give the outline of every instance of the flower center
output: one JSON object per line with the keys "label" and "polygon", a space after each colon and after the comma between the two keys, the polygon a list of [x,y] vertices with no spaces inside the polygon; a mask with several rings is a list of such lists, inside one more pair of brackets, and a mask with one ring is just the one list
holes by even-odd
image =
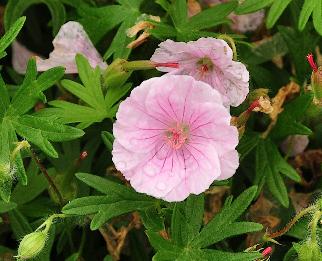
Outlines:
{"label": "flower center", "polygon": [[213,68],[213,63],[210,58],[206,57],[203,58],[197,61],[197,65],[199,69],[201,72],[202,73],[207,73],[207,72],[212,70]]}
{"label": "flower center", "polygon": [[172,127],[167,130],[165,135],[166,137],[167,143],[174,149],[179,149],[181,148],[183,144],[187,143],[189,136],[189,130],[188,126],[184,124],[176,123],[175,127]]}

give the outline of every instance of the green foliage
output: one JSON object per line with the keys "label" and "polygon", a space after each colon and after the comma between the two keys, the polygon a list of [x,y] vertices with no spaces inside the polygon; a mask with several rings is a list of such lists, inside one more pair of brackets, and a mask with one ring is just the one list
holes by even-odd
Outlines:
{"label": "green foliage", "polygon": [[277,200],[285,207],[289,207],[289,201],[286,186],[281,175],[282,174],[291,179],[297,182],[300,182],[300,177],[296,171],[285,161],[278,150],[275,144],[269,139],[262,139],[259,143],[256,148],[256,171],[255,184],[258,184],[260,189],[266,183],[270,191]]}
{"label": "green foliage", "polygon": [[25,78],[18,90],[12,98],[10,98],[5,84],[0,77],[0,86],[2,101],[0,109],[0,118],[1,124],[0,133],[1,137],[0,172],[1,181],[0,184],[0,195],[3,200],[8,201],[10,197],[13,175],[17,176],[25,186],[27,183],[27,179],[19,150],[14,152],[18,140],[16,134],[34,144],[50,157],[57,157],[58,155],[50,141],[58,142],[78,138],[84,134],[81,130],[54,122],[45,117],[39,117],[25,114],[31,110],[38,100],[46,101],[43,91],[49,88],[63,76],[64,70],[58,67],[51,69],[37,77],[36,65],[34,60],[30,60]]}
{"label": "green foliage", "polygon": [[6,10],[4,20],[4,24],[7,31],[18,18],[31,6],[37,4],[45,4],[48,8],[51,14],[52,18],[53,35],[56,35],[61,26],[65,22],[66,18],[65,8],[64,8],[63,4],[56,0],[9,0],[6,6]]}
{"label": "green foliage", "polygon": [[24,17],[20,17],[20,18],[16,20],[8,30],[4,36],[0,39],[0,59],[7,55],[6,54],[5,50],[17,36],[22,28],[25,22],[26,18]]}
{"label": "green foliage", "polygon": [[184,202],[176,203],[172,213],[171,228],[171,240],[167,240],[163,238],[156,232],[149,230],[146,232],[152,245],[157,251],[152,260],[243,260],[253,260],[260,257],[261,253],[232,253],[210,249],[205,249],[206,247],[228,238],[246,233],[262,230],[261,224],[249,222],[236,222],[249,205],[254,198],[256,193],[257,187],[254,186],[245,191],[237,198],[233,201],[228,199],[222,210],[206,225],[202,228],[204,201],[204,196],[191,196]]}
{"label": "green foliage", "polygon": [[184,0],[176,0],[171,4],[166,1],[161,2],[162,5],[167,8],[167,11],[171,18],[173,26],[163,22],[159,23],[155,23],[156,28],[151,30],[152,35],[159,39],[174,38],[180,41],[185,40],[193,40],[203,36],[215,36],[216,34],[206,31],[204,31],[205,29],[212,28],[219,25],[224,23],[228,23],[230,21],[226,18],[237,6],[237,1],[231,1],[227,3],[220,4],[205,10],[190,18],[188,18],[187,6],[187,2]]}
{"label": "green foliage", "polygon": [[100,122],[107,118],[113,119],[118,108],[118,102],[127,92],[131,88],[131,84],[128,83],[122,86],[107,88],[106,94],[103,93],[103,87],[101,81],[101,72],[99,67],[93,69],[85,58],[81,55],[76,55],[76,61],[80,78],[83,84],[83,85],[70,80],[63,80],[61,83],[64,88],[84,102],[84,105],[73,103],[61,100],[55,100],[48,103],[55,108],[49,108],[41,111],[39,115],[51,117],[56,117],[59,122],[64,123],[78,123],[79,128],[83,129],[96,122]]}
{"label": "green foliage", "polygon": [[78,173],[76,177],[89,186],[106,195],[104,196],[92,196],[75,199],[63,208],[63,213],[77,215],[82,215],[95,214],[95,215],[91,222],[91,229],[96,230],[110,219],[117,216],[137,210],[144,210],[156,206],[157,202],[156,200],[145,195],[136,193],[135,191],[125,186],[98,176],[96,176],[84,173]]}
{"label": "green foliage", "polygon": [[[267,28],[272,28],[276,23],[285,10],[288,6],[293,0],[265,0],[261,1],[253,0],[246,0],[237,8],[236,13],[239,14],[244,14],[251,13],[257,11],[266,7],[270,7],[266,21]],[[322,35],[322,4],[320,0],[304,0],[303,6],[302,6],[298,23],[297,27],[301,31],[303,31],[308,22],[309,18],[312,13],[314,27],[319,34]]]}
{"label": "green foliage", "polygon": [[[81,259],[114,260],[116,252],[107,247],[99,233],[117,243],[126,244],[120,260],[190,261],[203,260],[253,261],[262,259],[261,249],[247,245],[244,234],[266,230],[261,224],[251,222],[257,214],[265,220],[266,214],[254,212],[254,208],[261,203],[261,196],[252,209],[247,209],[260,194],[272,203],[273,209],[269,214],[278,217],[282,225],[287,223],[298,207],[294,200],[300,195],[304,202],[309,204],[308,196],[321,191],[320,162],[313,155],[320,149],[322,135],[320,107],[315,106],[309,83],[312,70],[305,59],[306,55],[322,45],[322,0],[260,0],[231,1],[210,7],[203,3],[201,12],[189,18],[187,0],[118,0],[112,1],[90,0],[8,0],[5,9],[4,22],[6,33],[0,40],[1,75],[0,85],[0,234],[3,242],[19,241],[48,221],[54,213],[63,213],[47,234],[45,248],[34,260],[48,261],[53,258],[71,261]],[[287,98],[275,124],[265,139],[262,134],[271,121],[266,114],[252,112],[237,147],[240,165],[236,174],[228,180],[214,182],[206,193],[191,195],[183,202],[166,202],[134,191],[115,169],[111,160],[114,140],[113,124],[121,100],[128,96],[132,86],[138,86],[142,81],[161,74],[154,71],[132,71],[134,64],[126,68],[127,60],[149,59],[160,40],[170,39],[187,42],[202,37],[218,37],[219,35],[235,41],[239,61],[245,64],[250,74],[250,93],[259,88],[267,88],[269,97],[273,97],[280,87],[292,81],[300,84],[301,92]],[[19,41],[36,53],[47,54],[52,47],[47,44],[37,51],[33,41],[50,41],[64,22],[72,20],[80,22],[99,51],[109,63],[106,69],[92,68],[86,57],[79,54],[75,57],[79,75],[64,75],[64,68],[56,67],[38,75],[35,60],[30,60],[24,77],[15,73],[6,54],[7,49],[17,36],[26,20],[26,14],[28,23]],[[270,259],[287,261],[300,260],[320,260],[321,247],[312,240],[312,217],[305,217],[296,223],[283,239],[285,246],[282,252],[276,247]],[[296,134],[309,136],[311,152],[302,155],[310,168],[303,167],[302,172],[312,174],[313,179],[305,183],[292,165],[293,159],[283,155],[278,149],[283,139]],[[256,31],[243,34],[232,34],[230,13],[244,14],[251,13],[266,8],[266,24]],[[145,43],[135,49],[126,48],[136,37],[128,38],[128,29],[142,21],[149,21],[152,28],[143,28],[150,36]],[[36,14],[29,8],[43,3],[50,13],[50,17],[40,13]],[[247,99],[239,108],[229,108],[232,115],[237,116],[248,107],[251,99]],[[17,251],[0,245],[0,259],[7,255],[16,255]],[[43,164],[30,159],[29,143]],[[322,230],[316,226],[316,238],[321,240]],[[151,20],[150,15],[159,16],[162,21]],[[242,192],[235,200],[230,195]],[[262,242],[256,235],[254,244]],[[62,197],[60,201],[54,186]],[[39,110],[38,104],[47,106]],[[216,212],[211,220],[206,218]],[[320,57],[315,58],[319,66]],[[146,66],[147,62],[138,61]],[[249,188],[249,184],[258,185]],[[291,190],[294,197],[288,195]]]}

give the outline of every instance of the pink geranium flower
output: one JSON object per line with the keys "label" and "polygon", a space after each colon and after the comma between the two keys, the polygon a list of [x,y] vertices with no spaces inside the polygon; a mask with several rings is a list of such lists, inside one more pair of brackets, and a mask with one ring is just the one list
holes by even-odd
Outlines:
{"label": "pink geranium flower", "polygon": [[162,77],[149,79],[133,90],[129,98],[120,104],[113,130],[115,141],[113,145],[113,161],[116,167],[131,184],[136,191],[169,201],[182,201],[191,194],[200,194],[208,188],[214,180],[220,180],[229,178],[234,174],[239,164],[239,157],[235,148],[238,143],[238,133],[236,128],[230,125],[231,116],[223,105],[220,94],[205,83],[194,79],[190,76],[177,75],[166,75]]}
{"label": "pink geranium flower", "polygon": [[178,68],[160,67],[156,67],[161,71],[173,74],[180,74],[193,76],[196,80],[200,80],[209,84],[215,89],[219,91],[222,96],[224,105],[227,106],[238,106],[244,101],[249,91],[249,73],[246,68],[245,65],[239,62],[233,61],[233,54],[232,50],[226,42],[220,39],[210,38],[201,38],[196,41],[192,41],[187,43],[181,42],[175,42],[171,40],[167,40],[161,43],[151,58],[151,61],[157,63],[178,62]]}

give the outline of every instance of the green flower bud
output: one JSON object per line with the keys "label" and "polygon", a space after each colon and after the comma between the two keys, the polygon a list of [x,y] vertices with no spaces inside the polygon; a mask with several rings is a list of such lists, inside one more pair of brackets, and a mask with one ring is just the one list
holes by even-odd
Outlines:
{"label": "green flower bud", "polygon": [[47,237],[47,233],[43,231],[38,231],[40,232],[35,232],[28,234],[24,237],[20,243],[18,250],[18,255],[17,257],[21,259],[28,259],[33,258],[39,254],[41,252],[45,245]]}
{"label": "green flower bud", "polygon": [[294,244],[294,247],[298,254],[298,260],[301,261],[313,261],[322,260],[322,253],[320,248],[317,242],[313,242],[310,240],[302,244]]}

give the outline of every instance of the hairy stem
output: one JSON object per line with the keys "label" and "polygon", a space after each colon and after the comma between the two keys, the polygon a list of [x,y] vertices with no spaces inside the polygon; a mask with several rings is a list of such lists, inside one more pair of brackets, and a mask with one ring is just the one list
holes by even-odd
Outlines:
{"label": "hairy stem", "polygon": [[53,189],[53,190],[57,196],[61,206],[65,205],[64,204],[63,198],[60,192],[56,186],[52,179],[49,175],[46,168],[45,167],[41,162],[40,160],[34,151],[30,148],[31,156],[34,161],[35,161],[38,166],[40,170],[43,174],[47,180],[49,184]]}
{"label": "hairy stem", "polygon": [[314,205],[311,206],[302,210],[298,213],[296,215],[285,227],[280,230],[270,234],[267,234],[266,236],[271,239],[278,237],[283,235],[290,230],[293,225],[300,219],[307,214],[311,212],[316,209],[316,206]]}

